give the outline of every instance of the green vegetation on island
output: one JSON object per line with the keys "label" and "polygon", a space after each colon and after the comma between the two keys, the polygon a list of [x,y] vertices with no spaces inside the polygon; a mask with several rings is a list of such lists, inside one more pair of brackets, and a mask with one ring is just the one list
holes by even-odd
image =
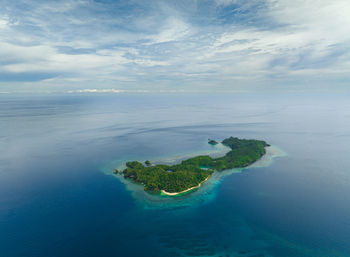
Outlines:
{"label": "green vegetation on island", "polygon": [[135,182],[143,184],[146,190],[153,191],[162,191],[168,193],[174,193],[186,191],[186,190],[197,187],[211,175],[215,171],[222,171],[222,170],[242,167],[246,167],[259,159],[265,154],[265,147],[269,146],[265,141],[241,139],[232,137],[222,140],[222,144],[231,148],[231,150],[223,156],[218,158],[213,158],[208,155],[198,156],[183,161],[179,164],[173,165],[166,165],[162,164],[150,166],[150,162],[145,161],[146,166],[137,161],[127,162],[126,165],[126,169],[120,172],[126,178],[132,179]]}

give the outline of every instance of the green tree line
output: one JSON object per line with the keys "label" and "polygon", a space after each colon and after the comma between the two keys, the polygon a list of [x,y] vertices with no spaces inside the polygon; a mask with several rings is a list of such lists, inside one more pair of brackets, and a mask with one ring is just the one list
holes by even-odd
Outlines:
{"label": "green tree line", "polygon": [[126,162],[126,169],[122,171],[123,176],[136,182],[144,184],[145,190],[156,191],[164,190],[168,192],[179,192],[198,185],[202,182],[216,170],[219,171],[235,168],[248,166],[263,156],[266,152],[265,147],[269,146],[265,141],[257,140],[240,139],[235,137],[231,137],[222,141],[223,144],[231,148],[231,150],[225,156],[217,158],[212,158],[207,155],[194,157],[183,161],[179,164],[173,165],[163,165],[163,164],[151,166],[149,160],[145,166],[138,161]]}

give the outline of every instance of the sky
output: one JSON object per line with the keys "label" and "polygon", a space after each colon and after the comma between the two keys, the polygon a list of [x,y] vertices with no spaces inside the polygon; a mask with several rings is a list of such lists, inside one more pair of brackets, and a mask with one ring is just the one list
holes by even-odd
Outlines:
{"label": "sky", "polygon": [[101,0],[52,1],[48,0],[0,0],[0,93],[27,92],[117,93],[126,92],[236,92],[259,91],[327,91],[348,90],[350,83],[350,0],[167,0],[123,0],[119,1]]}

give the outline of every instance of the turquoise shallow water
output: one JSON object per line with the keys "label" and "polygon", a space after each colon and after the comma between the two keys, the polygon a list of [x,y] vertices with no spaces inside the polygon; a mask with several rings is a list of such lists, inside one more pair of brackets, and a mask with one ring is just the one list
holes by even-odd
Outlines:
{"label": "turquoise shallow water", "polygon": [[[134,183],[120,175],[113,174],[113,168],[117,167],[119,171],[125,168],[125,163],[120,160],[113,161],[101,167],[101,171],[108,175],[112,175],[118,179],[124,184],[126,188],[134,198],[138,206],[143,209],[171,209],[197,206],[216,199],[217,188],[224,178],[235,173],[240,173],[248,169],[267,167],[273,163],[274,159],[287,156],[287,154],[281,149],[275,146],[266,147],[266,153],[260,160],[246,168],[238,168],[214,173],[209,180],[202,184],[200,188],[191,191],[177,196],[167,196],[145,192],[143,185]],[[175,164],[180,162],[185,159],[200,155],[210,155],[211,157],[222,156],[230,150],[230,149],[220,144],[213,146],[208,146],[206,150],[199,151],[195,153],[190,153],[181,155],[162,157],[164,158],[154,157],[156,158],[151,162],[155,164],[161,163],[170,164]],[[137,160],[142,162],[143,160]]]}
{"label": "turquoise shallow water", "polygon": [[[0,96],[0,205],[0,256],[172,256],[307,257],[350,256],[350,153],[349,143],[350,137],[350,105],[348,95],[266,94],[240,94],[234,95],[102,95],[24,96]],[[174,198],[167,198],[146,194],[142,188],[111,175],[111,170],[128,160],[177,161],[194,154],[214,152],[221,154],[224,149],[213,149],[207,142],[208,137],[219,140],[232,136],[261,139],[284,151],[285,155],[273,159],[265,158],[251,167],[217,174],[192,194]],[[275,151],[270,156],[282,155]]]}

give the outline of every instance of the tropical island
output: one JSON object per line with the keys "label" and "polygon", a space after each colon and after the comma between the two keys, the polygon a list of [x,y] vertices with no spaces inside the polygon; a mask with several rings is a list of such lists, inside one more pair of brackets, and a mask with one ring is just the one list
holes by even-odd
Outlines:
{"label": "tropical island", "polygon": [[230,137],[220,142],[231,149],[223,157],[213,158],[208,155],[202,155],[187,159],[178,164],[172,165],[167,165],[163,164],[153,165],[147,160],[144,165],[140,162],[136,161],[126,162],[126,168],[122,171],[115,170],[115,173],[120,173],[126,178],[130,179],[135,182],[144,185],[144,190],[158,192],[168,195],[177,195],[197,188],[211,176],[216,171],[221,171],[229,169],[245,167],[253,163],[262,157],[266,152],[265,147],[270,146],[265,141],[249,139],[241,139],[234,137]]}

